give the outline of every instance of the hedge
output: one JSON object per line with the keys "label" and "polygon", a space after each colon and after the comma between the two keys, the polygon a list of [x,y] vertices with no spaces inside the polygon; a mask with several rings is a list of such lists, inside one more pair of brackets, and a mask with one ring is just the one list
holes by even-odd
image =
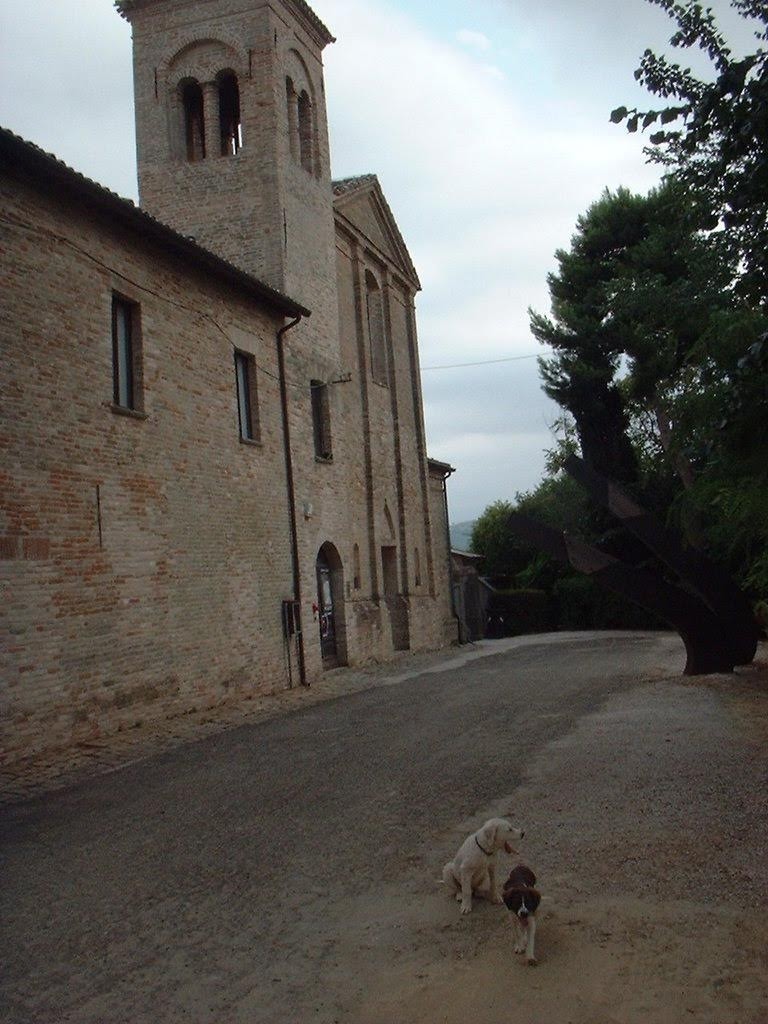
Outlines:
{"label": "hedge", "polygon": [[488,606],[488,622],[485,636],[492,637],[501,637],[550,631],[555,628],[550,597],[545,591],[532,589],[509,589],[493,591]]}
{"label": "hedge", "polygon": [[553,594],[555,600],[558,628],[568,630],[593,629],[657,629],[670,627],[643,608],[601,587],[586,577],[564,577],[554,583]]}

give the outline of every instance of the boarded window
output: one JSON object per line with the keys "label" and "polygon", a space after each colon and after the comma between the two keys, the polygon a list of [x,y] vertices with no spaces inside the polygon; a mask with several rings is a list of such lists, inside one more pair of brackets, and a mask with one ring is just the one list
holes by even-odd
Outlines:
{"label": "boarded window", "polygon": [[387,384],[387,363],[384,306],[382,291],[375,277],[369,270],[365,274],[367,315],[372,378],[376,381],[383,384]]}
{"label": "boarded window", "polygon": [[259,440],[258,399],[256,388],[256,369],[254,357],[250,354],[236,350],[234,355],[235,361],[236,387],[240,438],[244,440]]}
{"label": "boarded window", "polygon": [[114,294],[112,300],[113,393],[114,404],[124,409],[140,410],[142,404],[140,330],[140,308],[137,304]]}
{"label": "boarded window", "polygon": [[382,546],[381,550],[383,578],[383,588],[385,597],[393,597],[399,593],[397,562],[397,547],[392,545],[390,546]]}
{"label": "boarded window", "polygon": [[361,588],[361,564],[359,543],[355,543],[353,549],[353,586],[356,591]]}
{"label": "boarded window", "polygon": [[188,80],[182,87],[182,103],[183,109],[186,156],[188,161],[193,162],[203,159],[206,155],[204,107],[202,88],[198,82],[193,80]]}
{"label": "boarded window", "polygon": [[297,97],[292,79],[286,76],[286,108],[290,151],[293,159],[299,160],[299,151]]}
{"label": "boarded window", "polygon": [[311,403],[315,454],[317,458],[324,460],[330,460],[332,456],[330,424],[329,390],[327,384],[314,379],[311,383]]}
{"label": "boarded window", "polygon": [[237,77],[233,72],[222,72],[217,77],[219,108],[220,142],[220,149],[221,155],[234,155],[238,153],[243,144],[239,89]]}

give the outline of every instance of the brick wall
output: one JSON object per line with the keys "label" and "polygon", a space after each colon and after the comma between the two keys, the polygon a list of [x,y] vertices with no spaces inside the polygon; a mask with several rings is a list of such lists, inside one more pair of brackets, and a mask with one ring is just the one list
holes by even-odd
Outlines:
{"label": "brick wall", "polygon": [[[45,199],[15,181],[4,180],[0,196],[4,218],[18,225],[6,229],[2,258],[3,487],[0,520],[5,636],[2,671],[6,754],[83,739],[159,716],[287,685],[286,659],[281,636],[281,601],[292,589],[285,475],[274,334],[283,321],[210,277],[191,272],[136,238],[108,228],[78,206]],[[143,417],[116,414],[112,408],[111,302],[114,291],[140,304],[143,358]],[[233,363],[233,347],[252,351],[258,366],[261,444],[244,444],[239,438]]]}
{"label": "brick wall", "polygon": [[[2,205],[13,222],[2,257],[5,418],[0,544],[6,613],[2,695],[8,755],[93,737],[143,721],[298,682],[296,650],[282,642],[281,601],[293,595],[292,554],[276,335],[286,321],[241,290],[174,258],[162,248],[80,205],[8,178],[2,182]],[[138,7],[133,18],[139,170],[142,200],[152,214],[309,307],[313,313],[284,334],[285,372],[294,484],[306,680],[322,678],[316,562],[321,547],[332,558],[339,662],[353,664],[387,659],[395,649],[436,647],[456,640],[451,612],[442,478],[428,473],[413,300],[418,284],[394,225],[383,223],[384,197],[362,191],[354,208],[333,212],[321,59],[325,39],[297,4],[188,0]],[[212,116],[210,87],[223,66],[237,73],[241,91],[243,148],[190,163],[181,151],[177,82],[195,75],[205,87],[206,115]],[[138,416],[112,408],[112,294],[140,305],[143,393]],[[233,350],[246,352],[257,367],[259,443],[240,441]],[[286,77],[313,97],[313,152],[310,167],[297,158],[286,112]],[[380,282],[385,369],[374,374],[365,303],[366,271]],[[326,383],[333,457],[319,460],[315,451],[310,384],[313,379]]]}

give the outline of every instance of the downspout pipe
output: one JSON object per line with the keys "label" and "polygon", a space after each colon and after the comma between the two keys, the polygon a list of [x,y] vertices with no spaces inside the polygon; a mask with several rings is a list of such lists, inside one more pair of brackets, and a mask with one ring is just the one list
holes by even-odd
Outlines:
{"label": "downspout pipe", "polygon": [[303,630],[301,620],[301,589],[297,523],[295,507],[295,492],[291,448],[289,421],[287,387],[285,372],[284,341],[285,334],[299,323],[303,316],[297,315],[294,319],[278,330],[276,336],[283,433],[291,543],[291,551],[294,599],[297,604],[298,665],[300,685],[308,686],[306,671]]}
{"label": "downspout pipe", "polygon": [[451,612],[456,623],[458,645],[462,645],[462,637],[461,622],[457,613],[454,589],[454,579],[453,564],[451,555],[452,547],[450,532],[447,487],[447,480],[456,470],[452,467],[446,467],[442,477],[442,486],[447,547],[448,576]]}

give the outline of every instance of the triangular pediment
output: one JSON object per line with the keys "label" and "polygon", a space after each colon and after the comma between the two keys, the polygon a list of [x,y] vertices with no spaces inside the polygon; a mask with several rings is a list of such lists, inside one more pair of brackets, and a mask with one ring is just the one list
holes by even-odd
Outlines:
{"label": "triangular pediment", "polygon": [[416,288],[420,287],[416,271],[396,222],[374,174],[333,182],[334,208],[338,216],[345,221],[388,261],[394,264],[406,278],[413,282]]}

